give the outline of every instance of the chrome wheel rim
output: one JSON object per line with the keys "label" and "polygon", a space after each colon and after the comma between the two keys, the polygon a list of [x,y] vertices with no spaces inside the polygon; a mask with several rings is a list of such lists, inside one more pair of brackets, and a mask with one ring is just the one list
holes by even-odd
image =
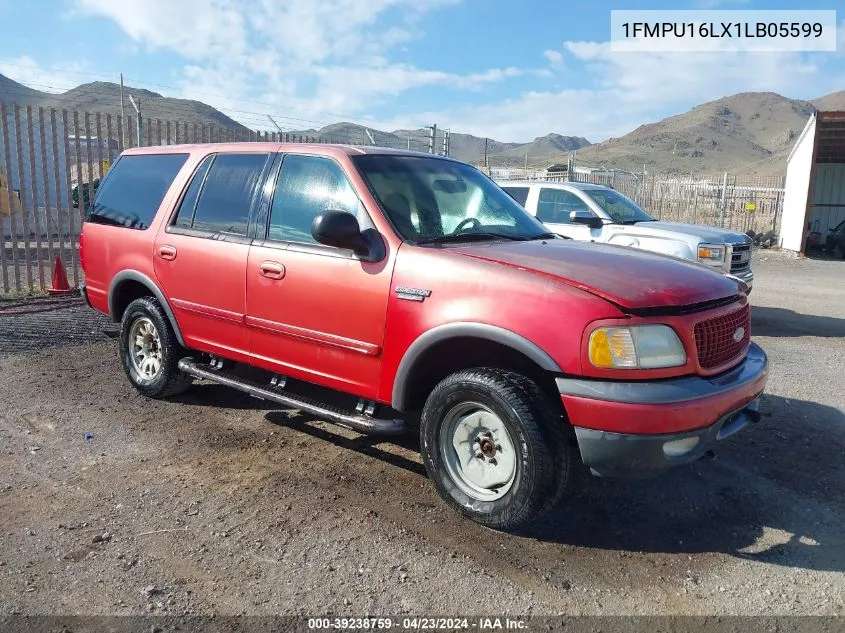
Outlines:
{"label": "chrome wheel rim", "polygon": [[149,318],[141,317],[133,322],[128,337],[130,361],[134,370],[142,379],[149,380],[155,379],[161,371],[162,365],[162,357],[161,340],[158,330]]}
{"label": "chrome wheel rim", "polygon": [[440,432],[439,442],[441,456],[446,469],[454,483],[468,496],[479,501],[492,501],[502,498],[512,486],[517,473],[517,455],[515,445],[503,421],[486,406],[473,402],[466,402],[456,406],[446,413]]}

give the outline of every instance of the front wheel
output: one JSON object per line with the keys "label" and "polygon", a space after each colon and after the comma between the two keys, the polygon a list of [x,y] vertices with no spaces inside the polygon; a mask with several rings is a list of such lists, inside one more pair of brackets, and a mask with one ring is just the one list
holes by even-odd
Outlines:
{"label": "front wheel", "polygon": [[571,448],[566,440],[565,421],[560,412],[536,384],[521,375],[506,371],[482,368],[462,371],[448,377],[438,384],[427,399],[420,422],[421,446],[426,469],[441,497],[469,518],[494,529],[515,530],[525,526],[558,503],[566,488],[571,460]]}
{"label": "front wheel", "polygon": [[184,392],[191,384],[192,378],[178,369],[178,363],[185,351],[179,343],[167,317],[159,303],[151,297],[144,297],[132,301],[124,312],[121,323],[120,340],[120,357],[126,374],[133,386],[141,393],[152,398],[164,398]]}

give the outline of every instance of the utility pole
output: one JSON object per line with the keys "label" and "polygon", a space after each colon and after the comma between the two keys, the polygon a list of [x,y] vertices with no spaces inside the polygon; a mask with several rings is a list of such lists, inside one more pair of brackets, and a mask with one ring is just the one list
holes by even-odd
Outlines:
{"label": "utility pole", "polygon": [[141,102],[140,97],[138,97],[137,104],[130,93],[129,99],[135,110],[137,115],[136,120],[137,147],[141,147],[142,133]]}
{"label": "utility pole", "polygon": [[436,131],[437,127],[435,123],[428,127],[430,132],[429,145],[429,154],[435,154],[435,145]]}
{"label": "utility pole", "polygon": [[486,138],[484,140],[484,163],[485,167],[489,170],[488,148],[488,144],[489,140],[490,139]]}
{"label": "utility pole", "polygon": [[121,118],[121,136],[125,137],[127,129],[126,124],[126,119],[124,101],[124,91],[123,76],[121,71],[120,76],[120,96]]}
{"label": "utility pole", "polygon": [[407,137],[407,150],[410,151],[411,147],[411,139],[409,134]]}

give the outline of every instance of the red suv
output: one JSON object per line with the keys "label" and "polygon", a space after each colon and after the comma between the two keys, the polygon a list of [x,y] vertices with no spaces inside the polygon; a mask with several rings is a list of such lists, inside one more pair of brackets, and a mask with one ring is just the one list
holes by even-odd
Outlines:
{"label": "red suv", "polygon": [[555,237],[479,170],[450,158],[377,148],[249,143],[142,148],[126,151],[110,169],[87,213],[80,247],[87,302],[121,324],[120,357],[130,382],[143,394],[159,399],[184,391],[195,378],[211,380],[366,433],[396,434],[418,423],[425,467],[442,497],[470,518],[500,530],[522,527],[562,499],[572,465],[579,459],[597,475],[649,475],[701,457],[722,439],[758,419],[757,404],[767,378],[767,356],[750,340],[748,300],[738,282],[702,266],[634,249],[569,241]]}

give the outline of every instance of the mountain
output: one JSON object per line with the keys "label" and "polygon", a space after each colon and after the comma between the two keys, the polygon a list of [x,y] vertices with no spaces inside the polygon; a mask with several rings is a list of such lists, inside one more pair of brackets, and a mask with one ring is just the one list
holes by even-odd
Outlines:
{"label": "mountain", "polygon": [[812,104],[818,109],[822,111],[845,111],[845,91],[838,91],[812,101]]}
{"label": "mountain", "polygon": [[[61,94],[55,94],[43,92],[29,88],[0,74],[0,101],[18,105],[94,112],[116,116],[120,114],[120,84],[99,81],[80,85]],[[124,86],[125,109],[128,116],[135,116],[135,111],[129,100],[129,95],[140,101],[142,116],[145,118],[185,122],[192,125],[215,125],[246,130],[246,128],[213,107],[198,101],[165,97],[152,91]]]}
{"label": "mountain", "polygon": [[[509,143],[462,133],[450,132],[449,137],[450,155],[460,160],[471,162],[482,161],[485,153],[485,141],[487,145],[487,156],[493,156],[512,148],[519,147],[521,143]],[[392,133],[403,139],[412,138],[412,147],[415,139],[419,140],[420,148],[427,152],[430,131],[425,128],[414,130],[397,130]],[[438,150],[442,149],[442,131],[438,129]]]}
{"label": "mountain", "polygon": [[42,98],[48,94],[28,87],[0,74],[0,101],[8,103],[16,103],[23,106],[30,105],[37,105]]}
{"label": "mountain", "polygon": [[571,136],[563,136],[554,132],[545,136],[535,138],[532,142],[518,145],[501,152],[501,156],[521,158],[527,157],[528,161],[549,157],[577,150],[591,145],[587,138]]}
{"label": "mountain", "polygon": [[[478,164],[487,156],[491,165],[520,165],[524,163],[537,167],[563,161],[573,152],[577,152],[578,162],[583,165],[639,171],[713,174],[725,172],[768,175],[785,173],[786,158],[813,110],[845,110],[845,90],[807,101],[790,99],[775,93],[741,93],[699,105],[686,112],[643,125],[623,136],[592,145],[585,138],[551,133],[524,143],[504,142],[457,132],[450,133],[450,154],[458,159]],[[118,84],[103,82],[86,83],[61,94],[51,94],[32,89],[0,74],[0,101],[50,108],[120,114],[120,88]],[[196,101],[169,98],[151,91],[125,87],[126,110],[131,116],[135,111],[128,102],[128,94],[141,101],[143,117],[148,118],[247,129],[210,105]],[[292,134],[325,138],[332,142],[362,145],[374,144],[383,146],[428,151],[430,131],[426,128],[385,131],[351,122],[339,122],[317,129],[299,130]],[[442,129],[438,129],[436,152],[442,151]]]}
{"label": "mountain", "polygon": [[[508,143],[467,134],[450,132],[449,137],[450,156],[464,161],[477,163],[483,161],[486,146],[487,156],[492,159],[510,158],[523,159],[527,154],[530,161],[578,149],[590,145],[586,138],[563,136],[555,133],[539,137],[528,143]],[[334,142],[369,145],[371,141],[367,131],[371,134],[376,145],[399,148],[409,148],[418,151],[428,151],[430,139],[430,130],[426,128],[412,129],[402,129],[386,132],[352,123],[345,122],[328,125],[322,128],[296,131],[292,134],[325,137]],[[436,149],[438,153],[442,150],[443,131],[438,128],[437,132]]]}
{"label": "mountain", "polygon": [[579,161],[592,165],[640,171],[644,167],[651,172],[705,173],[732,172],[767,174],[784,173],[785,159],[815,106],[807,101],[790,99],[774,93],[741,93],[697,106],[685,113],[669,117],[658,122],[641,126],[625,136],[610,139],[577,152]]}

